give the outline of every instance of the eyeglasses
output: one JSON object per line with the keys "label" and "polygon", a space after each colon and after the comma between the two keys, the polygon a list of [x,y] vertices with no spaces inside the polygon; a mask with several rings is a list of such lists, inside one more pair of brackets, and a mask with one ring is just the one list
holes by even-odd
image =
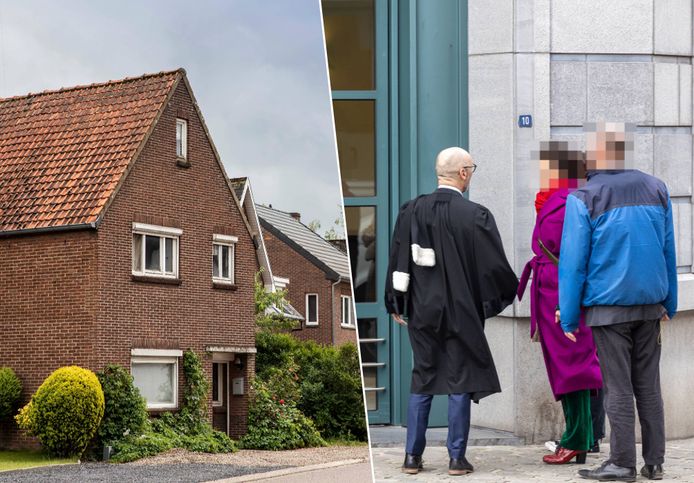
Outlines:
{"label": "eyeglasses", "polygon": [[477,165],[475,164],[473,164],[469,166],[464,166],[461,168],[472,168],[472,173],[474,173],[477,167]]}

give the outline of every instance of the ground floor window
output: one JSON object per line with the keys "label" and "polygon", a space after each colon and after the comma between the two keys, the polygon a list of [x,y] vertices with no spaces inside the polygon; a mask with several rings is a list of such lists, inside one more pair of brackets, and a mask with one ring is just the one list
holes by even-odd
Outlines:
{"label": "ground floor window", "polygon": [[172,409],[178,407],[178,363],[180,351],[133,349],[133,356],[131,362],[131,371],[135,385],[146,400],[148,409]]}

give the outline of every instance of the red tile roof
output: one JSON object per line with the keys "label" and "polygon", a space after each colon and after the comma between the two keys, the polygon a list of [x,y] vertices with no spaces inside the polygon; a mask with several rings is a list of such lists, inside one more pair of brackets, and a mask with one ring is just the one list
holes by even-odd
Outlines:
{"label": "red tile roof", "polygon": [[89,224],[96,222],[131,161],[141,146],[174,85],[185,74],[183,69],[121,80],[44,92],[0,100],[0,232]]}

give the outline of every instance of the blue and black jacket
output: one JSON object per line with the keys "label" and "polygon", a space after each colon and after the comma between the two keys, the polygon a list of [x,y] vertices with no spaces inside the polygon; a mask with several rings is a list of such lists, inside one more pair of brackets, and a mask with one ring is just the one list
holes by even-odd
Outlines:
{"label": "blue and black jacket", "polygon": [[589,172],[586,185],[570,194],[567,199],[559,261],[559,300],[562,327],[565,332],[574,332],[578,328],[581,306],[624,306],[662,304],[671,318],[675,315],[677,306],[677,277],[672,208],[666,185],[660,180],[637,170],[607,170]]}

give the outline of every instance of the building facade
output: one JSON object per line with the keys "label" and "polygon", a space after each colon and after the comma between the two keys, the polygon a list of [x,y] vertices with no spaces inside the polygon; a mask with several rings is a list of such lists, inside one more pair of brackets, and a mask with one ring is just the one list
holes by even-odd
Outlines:
{"label": "building facade", "polygon": [[[175,410],[180,406],[183,380],[181,356],[189,348],[201,356],[212,389],[208,402],[215,427],[237,438],[246,432],[249,385],[255,367],[254,276],[258,267],[251,231],[231,188],[183,70],[0,100],[0,308],[0,366],[12,367],[23,382],[23,404],[53,370],[72,363],[97,371],[112,362],[129,368],[152,414]],[[31,440],[14,430],[14,421],[2,421],[0,447],[30,444]]]}
{"label": "building facade", "polygon": [[[694,304],[692,265],[692,1],[618,0],[614,2],[555,0],[460,1],[382,0],[346,2],[323,0],[323,8],[348,229],[363,360],[380,364],[364,368],[370,423],[404,424],[411,358],[406,332],[389,320],[381,302],[390,232],[399,203],[435,188],[433,161],[438,150],[453,145],[467,147],[478,165],[469,193],[470,199],[488,206],[495,215],[509,260],[519,275],[530,256],[530,240],[534,218],[533,198],[539,186],[538,167],[530,155],[542,139],[582,141],[582,123],[603,120],[636,123],[635,167],[665,180],[673,198],[677,238],[680,301],[678,317],[663,328],[662,379],[668,438],[694,436],[694,418],[687,409],[687,396],[693,389],[692,354],[686,343],[694,337],[691,321]],[[529,339],[529,308],[524,300],[488,322],[486,329],[504,391],[484,400],[473,409],[473,424],[511,431],[531,442],[556,437],[563,424],[562,408],[554,402],[547,383],[541,352]],[[432,410],[430,425],[446,425],[444,404]]]}
{"label": "building facade", "polygon": [[326,345],[338,345],[348,342],[356,343],[356,323],[353,311],[352,288],[347,254],[341,251],[302,223],[298,213],[288,213],[258,204],[257,210],[262,228],[262,234],[267,250],[275,281],[278,287],[287,291],[287,297],[292,306],[304,316],[292,334],[300,340],[311,340]]}

